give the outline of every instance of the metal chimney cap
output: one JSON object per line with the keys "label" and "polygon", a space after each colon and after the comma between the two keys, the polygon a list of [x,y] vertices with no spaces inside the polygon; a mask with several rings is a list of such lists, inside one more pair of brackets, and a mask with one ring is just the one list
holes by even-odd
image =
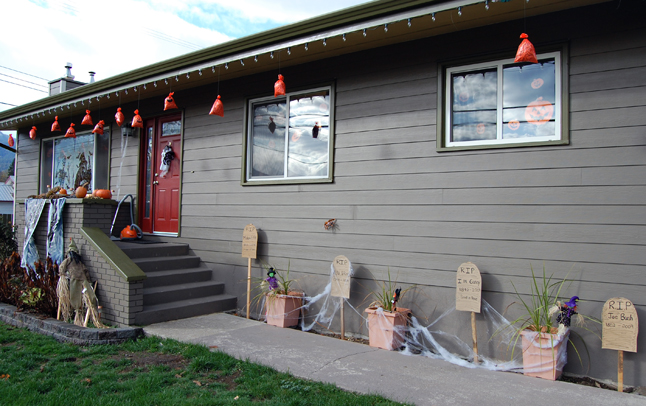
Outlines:
{"label": "metal chimney cap", "polygon": [[72,79],[76,78],[74,77],[76,76],[72,75],[71,70],[72,66],[73,66],[71,62],[67,62],[66,67],[65,65],[66,71],[66,77]]}
{"label": "metal chimney cap", "polygon": [[95,78],[94,77],[96,73],[97,72],[91,71],[89,72],[90,78],[90,79],[89,83],[93,83],[95,82]]}

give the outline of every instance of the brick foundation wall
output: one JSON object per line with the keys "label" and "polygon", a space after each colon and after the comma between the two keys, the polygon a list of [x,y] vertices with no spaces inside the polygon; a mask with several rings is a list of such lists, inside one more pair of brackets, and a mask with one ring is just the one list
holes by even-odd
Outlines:
{"label": "brick foundation wall", "polygon": [[[136,313],[143,310],[143,282],[129,282],[108,263],[103,257],[85,238],[80,232],[81,227],[98,227],[108,236],[117,205],[114,200],[99,201],[86,199],[67,199],[63,209],[63,216],[65,248],[66,253],[71,236],[74,240],[89,272],[93,283],[98,280],[97,293],[99,304],[103,307],[101,320],[112,325],[125,326],[133,325]],[[47,227],[49,208],[49,203],[46,203],[37,226],[34,236],[41,261],[45,262],[46,256]],[[17,232],[18,246],[21,256],[24,245],[25,207],[24,202],[18,202],[15,223],[18,227]],[[117,235],[124,227],[130,223],[129,204],[124,202],[119,210],[119,215],[115,224],[113,233]]]}

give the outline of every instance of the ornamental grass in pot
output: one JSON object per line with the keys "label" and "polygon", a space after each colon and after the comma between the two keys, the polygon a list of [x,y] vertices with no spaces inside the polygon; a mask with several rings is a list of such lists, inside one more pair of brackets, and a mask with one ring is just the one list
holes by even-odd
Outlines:
{"label": "ornamental grass in pot", "polygon": [[369,345],[373,347],[389,350],[394,350],[398,348],[403,344],[407,327],[411,316],[411,309],[398,306],[399,302],[403,297],[412,287],[403,290],[396,287],[397,283],[391,280],[390,271],[388,271],[388,281],[383,282],[380,290],[374,291],[371,294],[375,300],[364,310],[368,315],[369,341]]}
{"label": "ornamental grass in pot", "polygon": [[[567,342],[572,343],[570,339],[570,326],[572,321],[579,325],[583,325],[583,317],[577,313],[577,306],[578,296],[573,296],[567,303],[559,299],[561,291],[567,279],[559,280],[554,280],[553,275],[547,276],[543,266],[543,275],[537,277],[531,267],[532,277],[530,287],[530,301],[525,301],[514,286],[517,297],[526,310],[526,314],[511,322],[515,330],[510,345],[517,345],[519,338],[522,344],[523,364],[523,371],[525,375],[551,380],[555,380],[559,378],[567,361]],[[575,345],[572,346],[581,362],[581,357]]]}
{"label": "ornamental grass in pot", "polygon": [[263,263],[263,266],[267,272],[267,277],[261,281],[259,287],[261,291],[256,297],[259,302],[264,299],[265,317],[267,324],[279,327],[292,327],[298,325],[301,311],[303,292],[297,291],[293,288],[295,280],[290,279],[289,274],[290,270],[289,263],[287,269],[279,272],[275,267]]}

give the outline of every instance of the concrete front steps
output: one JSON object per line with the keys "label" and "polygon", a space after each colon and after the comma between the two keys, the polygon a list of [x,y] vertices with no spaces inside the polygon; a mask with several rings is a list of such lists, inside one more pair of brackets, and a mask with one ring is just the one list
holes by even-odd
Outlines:
{"label": "concrete front steps", "polygon": [[223,283],[212,280],[212,271],[204,265],[199,257],[189,254],[189,244],[169,243],[155,243],[143,244],[123,242],[116,242],[117,246],[136,264],[146,273],[147,277],[144,281],[143,302],[143,311],[135,315],[135,325],[145,325],[235,309],[237,304],[236,297],[224,293],[225,287]]}

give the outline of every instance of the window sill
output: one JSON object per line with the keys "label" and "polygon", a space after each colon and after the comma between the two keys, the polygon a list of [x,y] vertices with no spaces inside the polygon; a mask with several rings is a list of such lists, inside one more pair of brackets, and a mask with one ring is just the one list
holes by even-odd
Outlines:
{"label": "window sill", "polygon": [[569,140],[555,140],[553,141],[545,141],[535,142],[517,143],[501,144],[481,145],[459,146],[453,146],[447,147],[438,145],[436,149],[437,152],[463,151],[468,150],[476,150],[497,149],[518,148],[527,147],[546,146],[569,145]]}

